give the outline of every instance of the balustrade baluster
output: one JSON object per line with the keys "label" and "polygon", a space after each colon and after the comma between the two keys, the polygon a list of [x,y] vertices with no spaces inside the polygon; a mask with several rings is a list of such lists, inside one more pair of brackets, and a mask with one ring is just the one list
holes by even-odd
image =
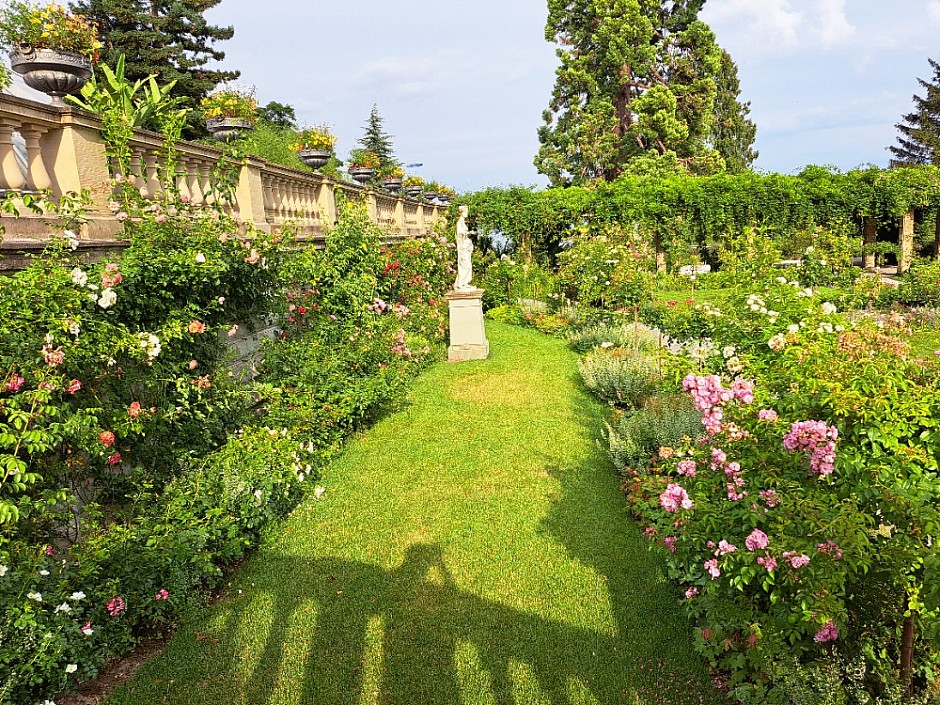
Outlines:
{"label": "balustrade baluster", "polygon": [[189,185],[191,201],[194,205],[204,205],[205,198],[200,181],[201,177],[200,168],[200,159],[191,157],[185,160]]}
{"label": "balustrade baluster", "polygon": [[19,123],[12,121],[0,122],[0,190],[21,191],[26,183],[26,179],[16,158],[13,143],[13,132],[19,127]]}
{"label": "balustrade baluster", "polygon": [[273,181],[273,177],[267,173],[262,176],[262,184],[265,220],[269,222],[273,221],[276,211],[276,204]]}
{"label": "balustrade baluster", "polygon": [[204,202],[208,205],[215,203],[217,198],[213,191],[214,185],[212,181],[211,166],[211,162],[204,160],[200,160],[198,168],[202,191],[204,195]]}
{"label": "balustrade baluster", "polygon": [[36,126],[22,127],[20,131],[26,143],[27,162],[26,185],[29,190],[39,191],[51,188],[52,183],[42,158],[41,139],[43,134],[47,132],[46,128]]}
{"label": "balustrade baluster", "polygon": [[144,152],[143,158],[145,166],[145,176],[146,180],[145,185],[147,199],[154,200],[162,193],[162,186],[159,176],[158,160],[157,153],[151,149]]}

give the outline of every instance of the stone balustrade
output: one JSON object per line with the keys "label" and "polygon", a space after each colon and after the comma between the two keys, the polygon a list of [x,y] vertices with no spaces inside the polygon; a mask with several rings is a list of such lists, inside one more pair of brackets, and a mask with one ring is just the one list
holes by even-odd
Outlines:
{"label": "stone balustrade", "polygon": [[[79,237],[83,250],[111,250],[122,247],[122,228],[107,205],[112,199],[111,171],[101,135],[102,121],[98,117],[73,108],[60,108],[0,93],[0,194],[50,191],[54,198],[86,190],[94,201]],[[387,232],[389,241],[428,233],[442,213],[438,206],[332,179],[321,174],[284,167],[250,156],[239,168],[234,203],[227,207],[237,211],[242,221],[269,232],[290,223],[302,239],[321,240],[336,218],[336,193],[365,202],[371,218]],[[175,175],[169,176],[180,193],[196,205],[210,204],[216,197],[215,168],[225,159],[223,151],[215,146],[181,141],[177,146]],[[40,250],[50,231],[45,218],[22,209],[18,219],[5,214],[0,220],[5,232],[0,247],[0,270],[19,267],[23,253]],[[160,134],[136,129],[129,146],[132,154],[130,170],[144,198],[156,198],[168,180],[162,160],[163,140]]]}

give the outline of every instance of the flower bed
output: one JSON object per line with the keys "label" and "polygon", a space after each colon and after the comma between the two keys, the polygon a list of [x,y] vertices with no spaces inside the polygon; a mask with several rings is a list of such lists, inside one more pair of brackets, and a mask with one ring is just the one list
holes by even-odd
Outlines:
{"label": "flower bed", "polygon": [[[71,249],[77,239],[70,229],[26,269],[0,281],[0,462],[4,471],[0,485],[0,699],[3,705],[41,702],[95,674],[103,663],[126,652],[142,634],[172,626],[183,608],[199,604],[229,566],[255,545],[264,531],[315,489],[315,479],[345,437],[401,395],[404,383],[440,351],[446,269],[439,241],[408,242],[401,250],[382,250],[382,234],[359,208],[347,207],[323,252],[300,248],[284,233],[275,237],[243,228],[217,210],[195,208],[171,196],[162,203],[115,202],[131,244],[121,257],[91,265],[75,260]],[[269,345],[261,378],[247,387],[229,368],[224,340],[237,328],[232,322],[281,314],[283,335]]]}

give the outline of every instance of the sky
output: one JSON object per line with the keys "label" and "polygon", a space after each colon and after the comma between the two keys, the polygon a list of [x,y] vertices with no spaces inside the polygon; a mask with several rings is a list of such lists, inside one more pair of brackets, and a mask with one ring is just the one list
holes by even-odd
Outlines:
{"label": "sky", "polygon": [[[465,191],[510,184],[547,185],[532,164],[538,148],[537,130],[551,94],[557,62],[555,47],[544,39],[546,0],[286,0],[224,0],[205,15],[214,24],[235,26],[235,37],[218,45],[227,54],[222,66],[243,72],[236,85],[253,88],[262,105],[272,100],[293,105],[301,124],[329,123],[339,137],[337,153],[343,159],[361,136],[373,104],[377,105],[398,157],[403,162],[424,164],[408,171]],[[738,65],[743,100],[751,102],[751,119],[757,123],[757,171],[792,173],[811,163],[847,170],[867,163],[886,167],[897,132],[894,126],[912,108],[912,95],[924,93],[916,78],[933,78],[927,57],[940,60],[940,0],[708,0],[701,16]]]}

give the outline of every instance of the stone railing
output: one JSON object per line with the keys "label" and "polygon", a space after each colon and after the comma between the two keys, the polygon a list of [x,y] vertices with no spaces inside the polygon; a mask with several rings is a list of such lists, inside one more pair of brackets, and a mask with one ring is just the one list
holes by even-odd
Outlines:
{"label": "stone railing", "polygon": [[[76,109],[59,108],[0,93],[0,194],[50,191],[55,199],[66,193],[88,191],[93,201],[86,223],[79,234],[80,246],[88,250],[109,250],[121,247],[123,229],[108,207],[112,197],[111,173],[101,135],[102,121],[98,117]],[[336,218],[336,194],[341,191],[348,198],[365,202],[371,218],[387,232],[389,240],[427,234],[442,214],[441,207],[336,180],[311,172],[284,167],[256,158],[247,158],[239,170],[233,207],[242,221],[267,232],[290,223],[304,239],[321,240]],[[213,169],[225,157],[221,148],[182,141],[177,146],[176,188],[195,205],[208,204],[213,198]],[[0,247],[0,269],[18,267],[23,253],[40,250],[50,231],[47,220],[22,209],[20,217],[3,216],[0,221],[5,231]],[[132,154],[131,171],[144,198],[154,199],[162,188],[162,135],[137,129],[130,143]]]}

